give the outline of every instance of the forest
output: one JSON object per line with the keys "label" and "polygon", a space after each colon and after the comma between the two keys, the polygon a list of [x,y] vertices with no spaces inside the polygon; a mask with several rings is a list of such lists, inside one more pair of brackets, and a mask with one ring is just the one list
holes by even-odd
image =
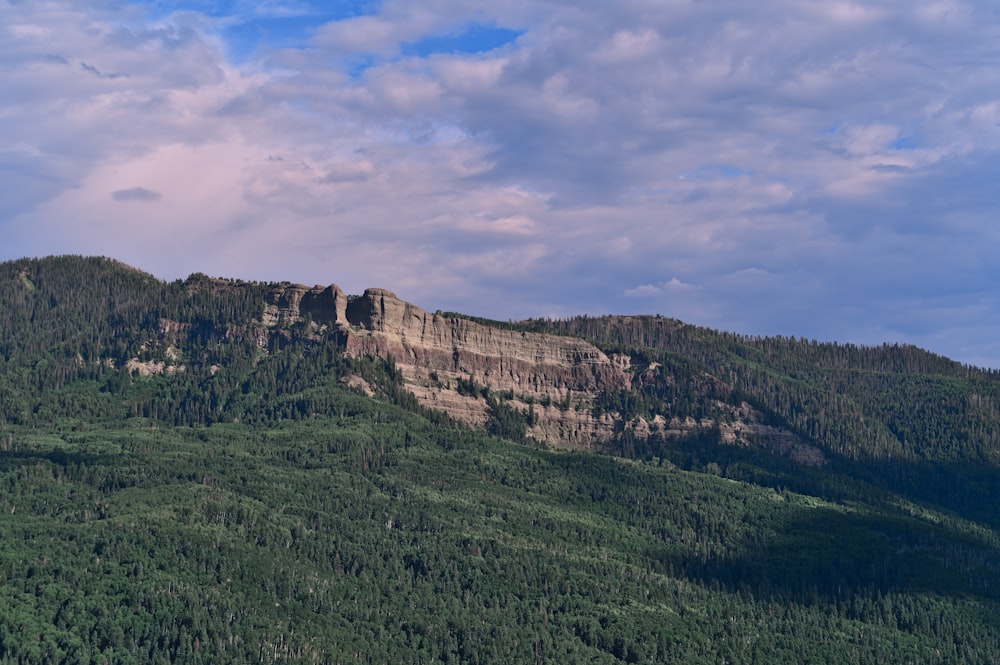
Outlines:
{"label": "forest", "polygon": [[[604,349],[654,361],[657,371],[637,390],[605,390],[593,408],[636,416],[667,410],[679,416],[724,418],[727,404],[745,403],[822,451],[828,463],[811,468],[767,449],[724,444],[711,428],[678,438],[646,437],[623,429],[598,452],[551,450],[525,437],[526,415],[484,390],[492,419],[481,431],[421,406],[405,388],[393,359],[347,357],[336,339],[262,328],[260,318],[267,285],[197,275],[170,283],[103,257],[57,257],[0,263],[0,663],[1000,663],[1000,376],[906,346],[861,347],[787,338],[755,338],[691,326],[663,317],[589,317],[496,324],[584,338]],[[363,376],[374,397],[348,385],[347,376]]]}

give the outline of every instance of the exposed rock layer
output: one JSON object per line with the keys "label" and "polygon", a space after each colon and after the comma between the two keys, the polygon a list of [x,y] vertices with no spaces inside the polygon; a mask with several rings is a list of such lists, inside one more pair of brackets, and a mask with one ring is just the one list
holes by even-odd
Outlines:
{"label": "exposed rock layer", "polygon": [[263,322],[269,326],[310,321],[317,329],[330,328],[343,337],[348,354],[390,357],[406,372],[408,368],[471,378],[493,390],[511,390],[532,395],[547,395],[553,399],[565,397],[566,391],[589,391],[611,384],[627,385],[628,377],[620,366],[593,345],[575,338],[515,331],[484,325],[465,319],[431,314],[382,289],[369,289],[360,297],[348,298],[337,285],[310,288],[300,285],[290,285],[274,291],[265,309]]}
{"label": "exposed rock layer", "polygon": [[337,285],[311,287],[285,284],[270,293],[261,322],[270,327],[306,326],[306,334],[339,336],[349,355],[391,357],[419,402],[477,427],[489,422],[489,407],[470,385],[506,394],[509,406],[534,414],[527,435],[553,446],[591,447],[611,439],[617,431],[628,430],[640,437],[677,437],[718,426],[722,443],[763,446],[808,464],[823,464],[822,454],[790,432],[762,425],[758,414],[746,404],[731,408],[732,422],[722,423],[660,414],[650,421],[639,418],[627,423],[615,414],[594,415],[593,400],[605,388],[630,388],[647,380],[655,366],[634,369],[628,356],[610,357],[591,344],[577,338],[520,331],[427,312],[383,289],[367,289],[362,296],[347,296]]}
{"label": "exposed rock layer", "polygon": [[[392,357],[412,392],[424,404],[472,424],[481,425],[489,419],[484,399],[456,391],[460,380],[513,396],[513,405],[540,404],[538,421],[530,434],[551,444],[589,445],[594,441],[610,438],[613,428],[608,418],[596,418],[588,411],[594,395],[606,386],[628,386],[627,360],[612,359],[590,343],[576,338],[517,331],[481,324],[467,319],[433,314],[402,300],[388,290],[371,288],[360,297],[347,297],[337,285],[323,286],[284,285],[270,293],[262,321],[267,326],[284,326],[308,323],[315,332],[340,335],[348,355]],[[575,405],[577,410],[540,406],[554,403]]]}

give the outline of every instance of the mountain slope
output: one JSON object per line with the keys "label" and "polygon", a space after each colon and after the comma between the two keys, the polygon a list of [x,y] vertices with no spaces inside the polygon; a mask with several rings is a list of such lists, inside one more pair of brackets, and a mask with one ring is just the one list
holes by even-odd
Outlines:
{"label": "mountain slope", "polygon": [[[1000,527],[997,523],[996,376],[907,347],[862,348],[717,333],[652,316],[504,324],[425,312],[379,289],[352,298],[331,287],[236,282],[198,275],[169,284],[107,259],[61,257],[0,265],[0,662],[722,662],[1000,662]],[[472,407],[444,412],[428,407],[455,398]]]}

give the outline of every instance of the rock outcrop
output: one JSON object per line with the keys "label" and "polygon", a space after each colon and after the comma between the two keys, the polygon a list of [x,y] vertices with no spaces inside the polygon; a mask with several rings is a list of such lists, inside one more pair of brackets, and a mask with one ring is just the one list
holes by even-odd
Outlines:
{"label": "rock outcrop", "polygon": [[[261,322],[268,326],[309,325],[315,334],[338,334],[348,355],[391,357],[402,373],[408,387],[424,405],[446,411],[454,417],[479,426],[488,419],[486,402],[477,394],[460,394],[459,382],[509,394],[513,405],[529,406],[539,402],[539,422],[530,433],[548,443],[588,444],[610,435],[611,427],[590,415],[589,408],[595,394],[606,385],[628,386],[629,378],[620,359],[612,359],[591,344],[576,338],[519,331],[486,325],[462,318],[429,313],[383,289],[367,289],[362,296],[348,298],[338,286],[284,285],[270,293]],[[573,404],[575,413],[570,417],[565,411],[540,405]]]}
{"label": "rock outcrop", "polygon": [[368,289],[362,297],[350,301],[347,307],[347,352],[358,355],[391,355],[399,367],[416,369],[470,378],[492,390],[511,390],[515,393],[555,399],[565,398],[566,392],[591,391],[614,382],[626,385],[627,377],[603,352],[587,342],[574,338],[516,331],[485,325],[465,319],[432,314],[399,299],[391,292],[379,289]]}
{"label": "rock outcrop", "polygon": [[[822,455],[791,433],[762,425],[759,416],[747,405],[728,407],[732,423],[659,414],[649,421],[639,418],[626,423],[615,413],[595,414],[594,399],[605,389],[631,389],[650,380],[657,365],[635,369],[629,356],[609,356],[593,345],[579,338],[521,331],[499,325],[488,325],[464,318],[428,312],[383,289],[369,288],[360,296],[347,296],[337,285],[309,287],[287,283],[270,292],[261,322],[273,328],[303,327],[302,335],[337,335],[349,355],[392,358],[408,388],[424,406],[437,409],[474,426],[488,425],[491,410],[480,389],[505,396],[506,404],[531,416],[526,435],[552,446],[590,448],[612,439],[617,432],[627,430],[640,437],[683,437],[697,430],[719,428],[722,443],[762,446],[810,464],[822,464]],[[702,379],[722,391],[721,382],[707,375]]]}
{"label": "rock outcrop", "polygon": [[329,326],[346,325],[347,319],[346,313],[348,298],[336,284],[325,287],[317,286],[311,288],[301,285],[288,285],[275,290],[266,304],[262,320],[265,325],[270,326],[300,322],[306,319],[320,326]]}

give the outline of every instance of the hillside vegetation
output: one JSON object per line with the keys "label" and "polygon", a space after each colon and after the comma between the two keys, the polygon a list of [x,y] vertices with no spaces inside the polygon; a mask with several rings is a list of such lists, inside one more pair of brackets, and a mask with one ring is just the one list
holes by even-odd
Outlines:
{"label": "hillside vegetation", "polygon": [[[867,348],[784,339],[756,339],[698,328],[660,317],[613,317],[525,322],[514,327],[586,338],[608,353],[628,353],[647,374],[630,389],[606,388],[592,408],[619,413],[622,422],[666,413],[716,424],[675,438],[624,427],[595,452],[550,450],[523,436],[532,414],[485,390],[493,417],[482,431],[418,404],[391,358],[347,356],[335,337],[316,335],[305,322],[269,327],[261,323],[268,285],[195,276],[171,284],[107,259],[63,257],[0,264],[0,663],[314,662],[319,663],[724,663],[1000,663],[1000,553],[997,376],[907,346]],[[822,452],[824,464],[809,467],[768,448],[724,443],[718,427],[742,403]]]}

